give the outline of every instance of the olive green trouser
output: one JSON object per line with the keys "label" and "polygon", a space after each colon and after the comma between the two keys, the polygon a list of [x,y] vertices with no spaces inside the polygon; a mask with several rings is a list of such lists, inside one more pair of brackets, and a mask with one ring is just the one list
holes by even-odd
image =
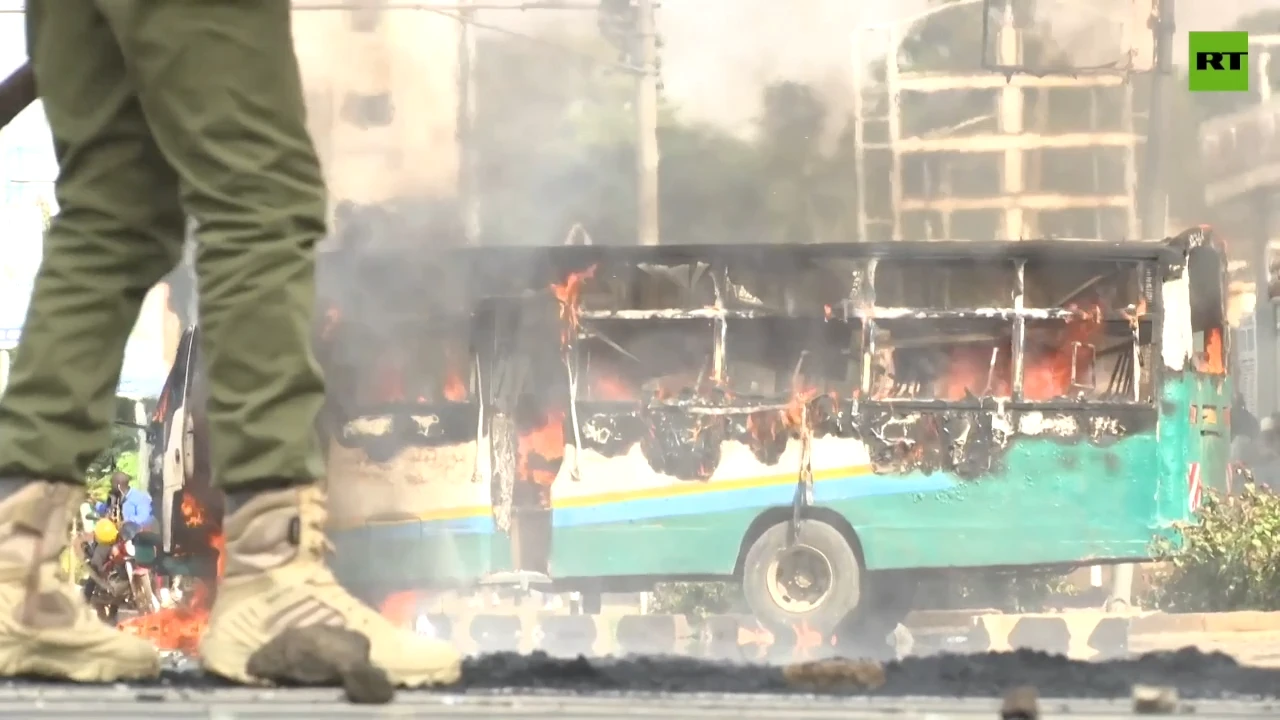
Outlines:
{"label": "olive green trouser", "polygon": [[125,344],[147,291],[178,262],[184,235],[184,211],[197,221],[201,350],[212,385],[207,409],[214,477],[224,488],[256,480],[303,480],[321,477],[322,463],[313,429],[325,388],[310,343],[315,246],[325,233],[326,196],[315,150],[306,130],[301,86],[291,35],[289,3],[282,0],[26,0],[27,40],[60,169],[55,191],[60,210],[45,237],[42,262],[7,389],[0,403],[0,475],[80,482],[89,463],[107,446]]}

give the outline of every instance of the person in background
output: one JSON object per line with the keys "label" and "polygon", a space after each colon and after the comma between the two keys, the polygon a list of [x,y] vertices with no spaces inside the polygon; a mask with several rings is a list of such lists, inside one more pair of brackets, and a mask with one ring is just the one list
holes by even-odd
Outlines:
{"label": "person in background", "polygon": [[98,504],[97,511],[101,517],[110,517],[120,526],[131,523],[136,525],[138,529],[152,529],[155,523],[152,511],[153,505],[151,497],[145,490],[131,486],[132,478],[124,472],[115,472],[111,480],[111,488],[107,501]]}
{"label": "person in background", "polygon": [[[115,472],[111,479],[111,489],[106,500],[97,504],[96,511],[99,517],[112,523],[119,534],[127,525],[133,524],[132,532],[153,527],[155,522],[152,513],[152,499],[146,491],[131,487],[131,477],[123,472]],[[95,529],[95,544],[90,560],[91,566],[97,571],[101,571],[110,554],[116,535],[109,541],[104,542]],[[130,539],[127,533],[125,539]]]}

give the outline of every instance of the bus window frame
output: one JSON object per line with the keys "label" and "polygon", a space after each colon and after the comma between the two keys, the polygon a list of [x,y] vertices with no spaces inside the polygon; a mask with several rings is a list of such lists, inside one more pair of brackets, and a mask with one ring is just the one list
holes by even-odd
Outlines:
{"label": "bus window frame", "polygon": [[[1151,277],[1150,301],[1135,326],[1134,338],[1139,347],[1142,326],[1150,327],[1152,361],[1149,368],[1141,368],[1135,362],[1135,372],[1149,374],[1151,380],[1149,399],[1074,400],[1063,398],[1044,400],[1027,400],[1023,394],[1026,364],[1026,326],[1029,319],[1043,319],[1047,310],[1025,307],[1025,273],[1028,258],[1014,257],[1016,275],[1014,295],[1010,306],[965,310],[936,311],[920,308],[890,308],[875,306],[859,309],[846,307],[846,314],[862,323],[864,361],[876,352],[877,320],[897,319],[908,313],[925,321],[930,316],[991,321],[993,316],[1006,315],[1013,325],[1011,391],[1009,396],[979,396],[976,401],[904,398],[872,398],[870,373],[863,372],[859,387],[865,406],[889,406],[907,409],[924,409],[962,406],[997,407],[1024,410],[1077,410],[1083,407],[1104,410],[1155,409],[1162,372],[1161,364],[1163,306],[1162,279],[1167,263],[1158,259],[1136,258],[1130,260],[1137,268],[1139,298],[1147,295],[1141,285],[1145,277]],[[874,287],[876,264],[874,260],[867,263],[868,286]],[[1135,395],[1142,390],[1142,375],[1136,375],[1134,385]]]}

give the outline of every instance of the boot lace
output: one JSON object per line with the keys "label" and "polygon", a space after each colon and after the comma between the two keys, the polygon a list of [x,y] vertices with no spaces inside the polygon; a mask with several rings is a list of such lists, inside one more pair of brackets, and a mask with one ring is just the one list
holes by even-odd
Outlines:
{"label": "boot lace", "polygon": [[392,624],[382,615],[350,594],[337,580],[330,567],[328,558],[337,550],[326,534],[327,516],[323,494],[316,488],[317,498],[305,498],[301,504],[300,520],[302,527],[299,548],[301,554],[313,569],[309,577],[309,582],[325,600],[346,617],[352,630],[366,630],[379,627],[385,629]]}

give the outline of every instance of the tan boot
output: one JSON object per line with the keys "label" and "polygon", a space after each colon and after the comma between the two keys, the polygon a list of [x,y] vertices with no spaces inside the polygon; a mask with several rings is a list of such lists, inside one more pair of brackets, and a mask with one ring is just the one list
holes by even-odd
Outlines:
{"label": "tan boot", "polygon": [[201,661],[207,671],[239,683],[255,683],[245,670],[250,656],[280,632],[290,628],[323,625],[346,628],[366,636],[371,644],[370,661],[385,670],[396,685],[411,687],[453,683],[461,676],[460,655],[450,644],[401,629],[354,598],[337,583],[324,561],[329,546],[323,532],[326,518],[324,493],[319,487],[264,491],[227,517],[224,524],[226,554],[225,571],[200,649]]}
{"label": "tan boot", "polygon": [[103,623],[84,601],[80,591],[63,570],[58,560],[67,543],[73,510],[83,498],[84,490],[72,485],[34,481],[0,503],[0,677],[30,675],[81,682],[108,682],[156,678],[160,670],[160,657],[152,643],[126,634]]}

